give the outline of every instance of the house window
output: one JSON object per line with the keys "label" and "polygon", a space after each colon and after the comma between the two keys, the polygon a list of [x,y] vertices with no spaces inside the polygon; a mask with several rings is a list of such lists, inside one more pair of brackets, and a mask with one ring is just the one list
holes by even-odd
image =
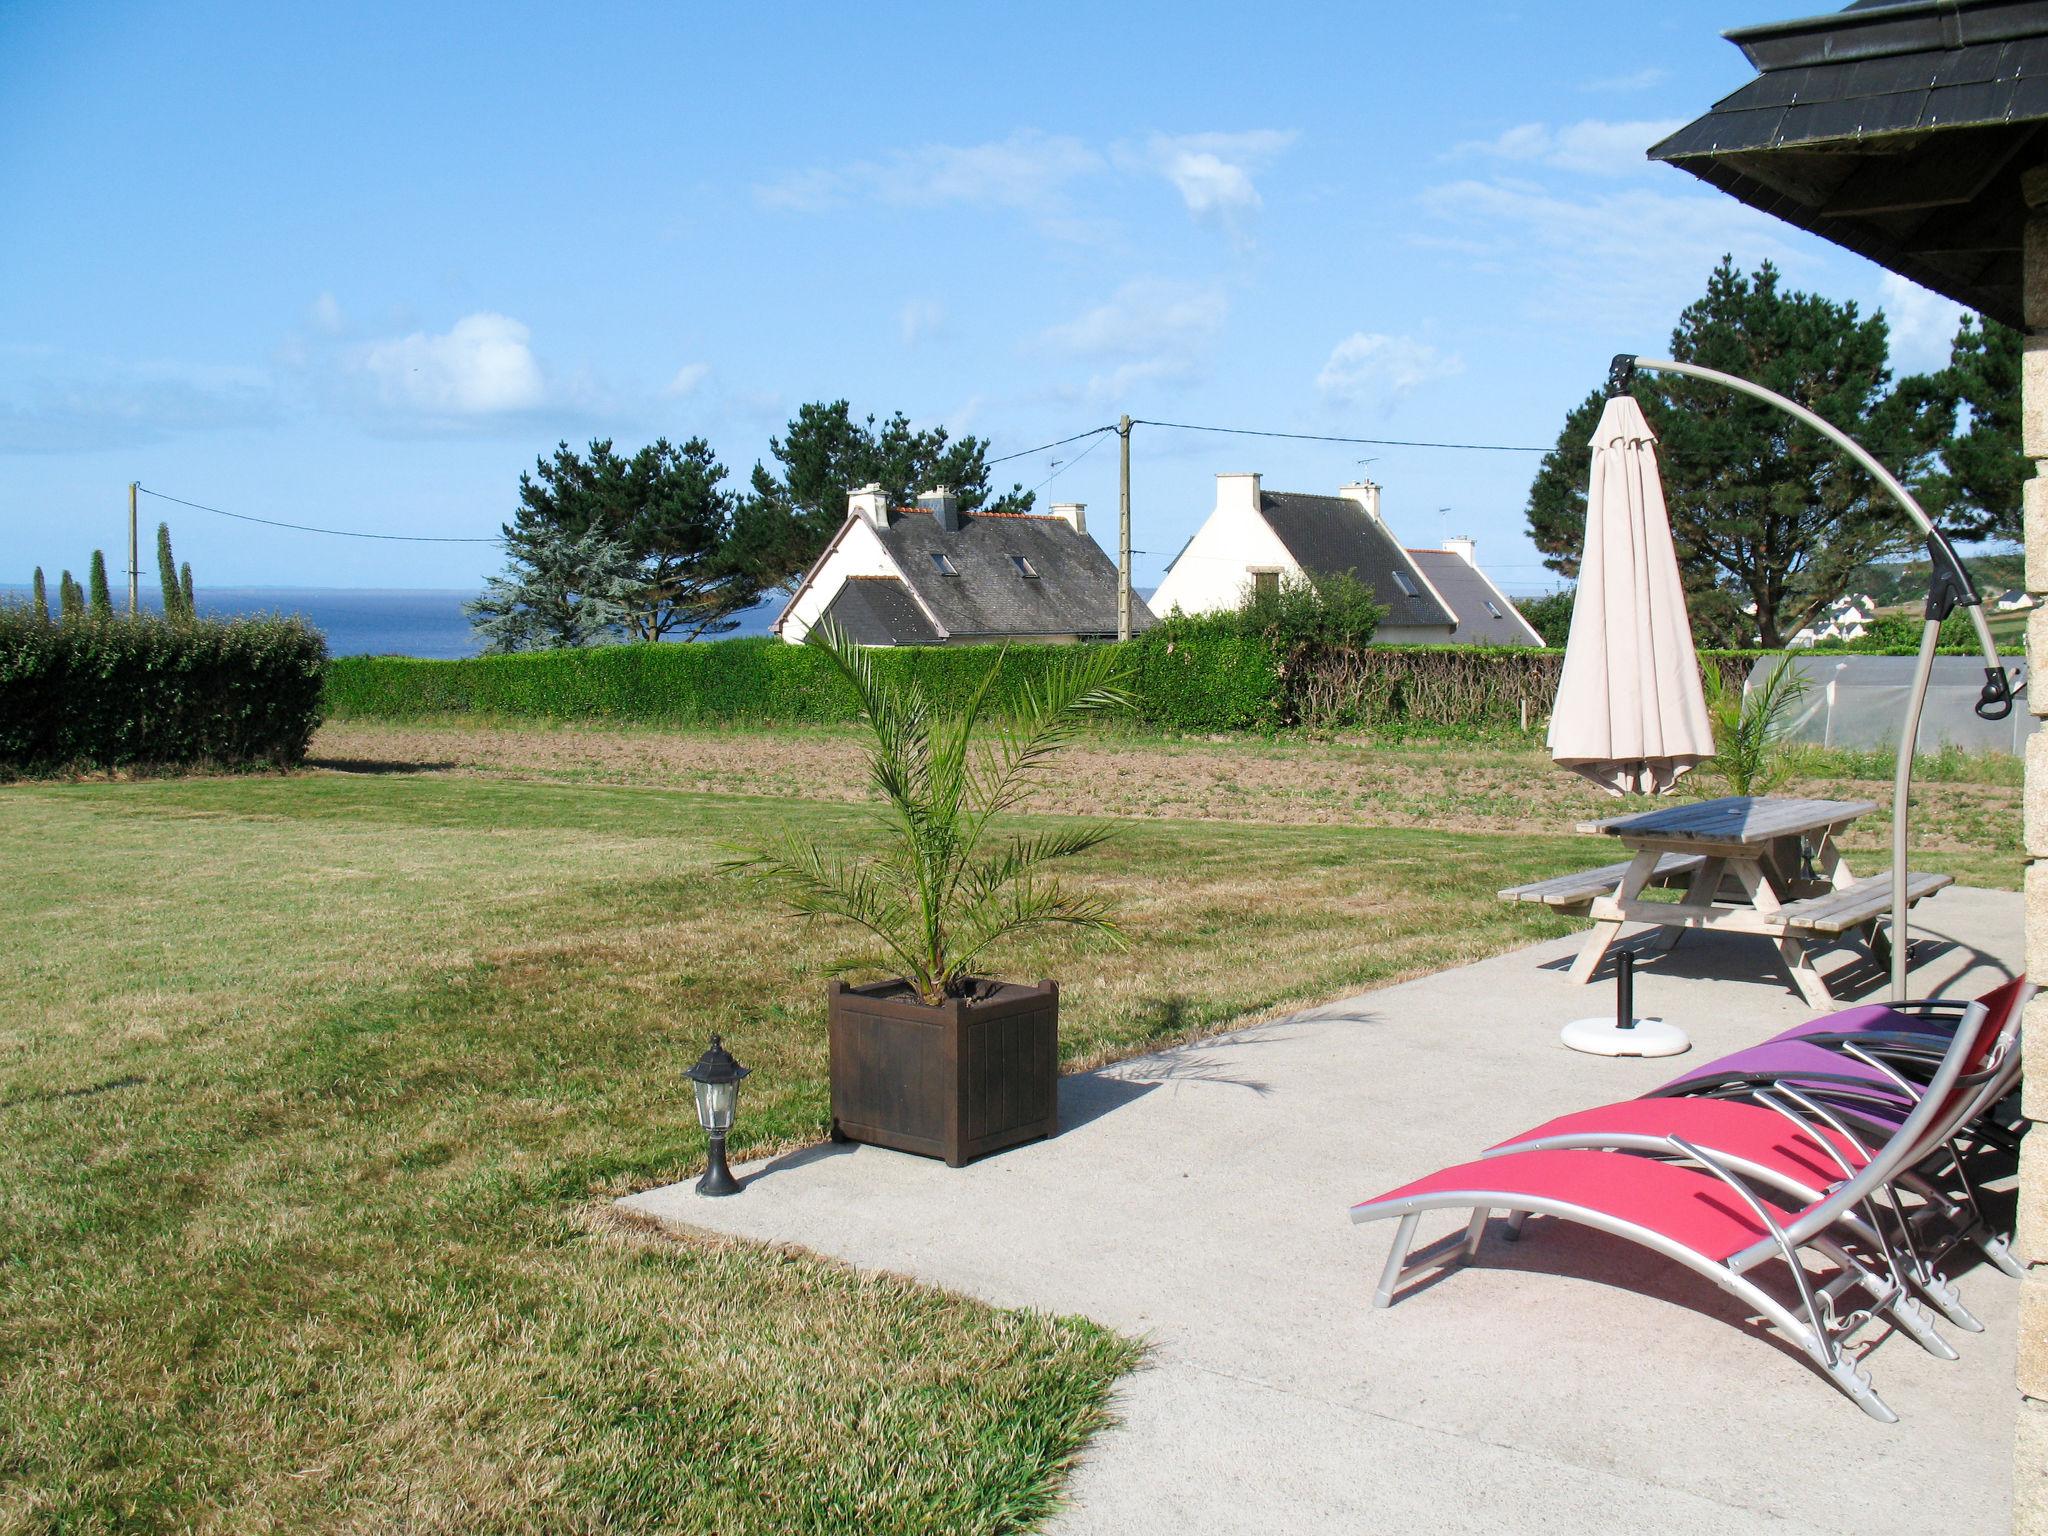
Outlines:
{"label": "house window", "polygon": [[1505,615],[1499,607],[1490,599],[1483,599],[1484,605],[1489,614],[1496,619],[1504,619]]}
{"label": "house window", "polygon": [[1419,589],[1414,582],[1406,573],[1396,570],[1393,574],[1393,580],[1402,593],[1411,598],[1419,598],[1421,594]]}
{"label": "house window", "polygon": [[1275,570],[1254,570],[1252,574],[1252,589],[1254,597],[1261,599],[1277,596],[1279,589],[1279,572]]}
{"label": "house window", "polygon": [[930,558],[935,569],[941,576],[957,577],[959,572],[948,556],[942,552],[930,552]]}
{"label": "house window", "polygon": [[1039,574],[1026,557],[1012,553],[1009,558],[1014,568],[1019,576],[1026,579],[1037,580]]}

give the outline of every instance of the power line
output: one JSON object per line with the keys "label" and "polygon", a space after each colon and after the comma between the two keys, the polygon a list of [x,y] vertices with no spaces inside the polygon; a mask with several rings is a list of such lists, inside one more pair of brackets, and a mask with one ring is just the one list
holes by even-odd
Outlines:
{"label": "power line", "polygon": [[397,542],[472,543],[502,544],[502,538],[392,535],[303,525],[232,512],[158,492],[145,486],[137,486],[143,495],[236,520],[298,531],[334,536]]}
{"label": "power line", "polygon": [[1014,459],[1028,456],[1084,439],[1118,430],[1113,423],[1086,431],[1052,442],[984,461],[986,466],[991,467]]}
{"label": "power line", "polygon": [[1034,495],[1061,475],[1072,469],[1108,439],[1100,433],[1096,433],[1096,440],[1080,453],[1070,460],[1058,465],[1030,492]]}
{"label": "power line", "polygon": [[1441,441],[1401,440],[1209,426],[1144,419],[1137,419],[1132,424],[1207,433],[1361,445],[1499,452],[1550,453],[1553,447]]}

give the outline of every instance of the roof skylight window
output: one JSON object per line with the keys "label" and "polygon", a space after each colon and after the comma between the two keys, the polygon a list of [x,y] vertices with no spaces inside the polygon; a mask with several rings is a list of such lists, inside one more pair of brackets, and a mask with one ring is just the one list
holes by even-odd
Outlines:
{"label": "roof skylight window", "polygon": [[1409,598],[1420,598],[1420,591],[1414,582],[1405,572],[1395,571],[1392,576],[1398,588]]}
{"label": "roof skylight window", "polygon": [[1018,575],[1023,578],[1034,580],[1038,579],[1039,574],[1028,559],[1021,555],[1011,554],[1009,558]]}
{"label": "roof skylight window", "polygon": [[939,551],[932,551],[929,556],[935,569],[941,576],[956,577],[960,574],[949,556]]}

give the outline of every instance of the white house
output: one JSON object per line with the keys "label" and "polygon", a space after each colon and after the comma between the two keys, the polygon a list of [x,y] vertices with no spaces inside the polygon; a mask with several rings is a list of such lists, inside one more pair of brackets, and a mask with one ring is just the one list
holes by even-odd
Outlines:
{"label": "white house", "polygon": [[2032,609],[2036,604],[2036,600],[2023,590],[2013,589],[2000,594],[1994,601],[1993,605],[1996,611],[2003,612],[2022,611]]}
{"label": "white house", "polygon": [[[1084,504],[1056,503],[1048,514],[996,514],[965,511],[950,487],[922,493],[914,507],[893,507],[881,486],[871,484],[850,493],[847,519],[799,584],[772,627],[784,640],[797,644],[827,616],[859,643],[871,645],[926,645],[1013,640],[1047,642],[1114,639],[1118,631],[1116,566],[1086,532]],[[1155,622],[1148,607],[1132,594],[1132,629],[1140,632]]]}
{"label": "white house", "polygon": [[1218,474],[1215,509],[1175,559],[1150,601],[1154,612],[1205,613],[1236,607],[1250,592],[1277,586],[1283,576],[1317,577],[1346,571],[1371,588],[1388,611],[1375,636],[1384,643],[1542,644],[1540,635],[1478,566],[1472,539],[1450,539],[1443,550],[1413,552],[1403,547],[1380,515],[1380,487],[1368,481],[1342,487],[1336,496],[1264,491],[1258,473]]}

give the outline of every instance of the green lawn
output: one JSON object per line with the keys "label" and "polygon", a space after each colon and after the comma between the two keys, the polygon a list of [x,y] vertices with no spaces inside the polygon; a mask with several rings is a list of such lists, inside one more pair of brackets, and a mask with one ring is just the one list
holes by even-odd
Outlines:
{"label": "green lawn", "polygon": [[[857,806],[448,775],[387,773],[0,788],[9,853],[0,893],[0,1071],[0,1531],[996,1532],[1034,1525],[1139,1346],[1080,1320],[1011,1313],[791,1253],[659,1234],[618,1218],[605,1196],[694,1174],[703,1155],[681,1074],[715,1028],[751,1067],[736,1143],[756,1151],[807,1143],[825,1129],[822,977],[859,953],[844,936],[753,907],[715,865],[779,827],[858,837]],[[1011,956],[1012,974],[1063,978],[1065,1055],[1077,1065],[1567,930],[1557,918],[1494,901],[1494,889],[1601,853],[1583,840],[1148,819],[1081,870],[1125,902],[1130,950],[1051,946]]]}

